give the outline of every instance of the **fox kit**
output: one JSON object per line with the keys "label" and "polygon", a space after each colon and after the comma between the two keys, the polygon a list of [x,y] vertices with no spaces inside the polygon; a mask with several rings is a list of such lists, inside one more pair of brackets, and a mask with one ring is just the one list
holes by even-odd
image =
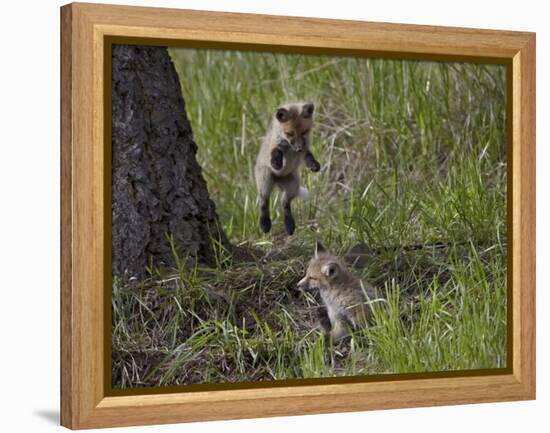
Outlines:
{"label": "fox kit", "polygon": [[298,288],[302,290],[319,290],[321,298],[327,310],[319,316],[321,325],[326,335],[332,337],[333,343],[347,336],[349,327],[356,328],[366,327],[369,310],[367,303],[367,298],[374,298],[376,294],[374,288],[366,282],[362,281],[348,270],[345,260],[331,253],[327,252],[321,244],[317,244],[315,254],[309,263],[305,276],[298,284]]}
{"label": "fox kit", "polygon": [[295,228],[295,224],[291,209],[291,200],[298,196],[307,197],[307,190],[300,186],[299,168],[303,162],[311,171],[316,172],[320,170],[320,165],[313,155],[310,150],[310,133],[313,123],[314,104],[310,103],[293,103],[281,106],[276,110],[271,127],[262,142],[255,166],[255,173],[256,183],[260,199],[260,228],[265,234],[271,230],[271,223],[269,205],[270,194],[275,186],[284,191],[283,206],[285,227],[288,234],[293,235]]}

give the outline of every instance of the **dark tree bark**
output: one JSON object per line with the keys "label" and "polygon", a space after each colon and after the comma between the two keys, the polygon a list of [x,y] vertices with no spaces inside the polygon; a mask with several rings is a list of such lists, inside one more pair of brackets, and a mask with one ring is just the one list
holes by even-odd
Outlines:
{"label": "dark tree bark", "polygon": [[166,234],[172,235],[179,254],[183,256],[188,255],[201,262],[212,263],[214,258],[211,237],[219,240],[228,248],[229,244],[219,223],[214,204],[209,197],[207,186],[196,158],[197,147],[193,139],[192,130],[187,116],[177,73],[166,49],[159,47],[149,47],[114,45],[112,61],[112,270],[114,275],[144,277],[147,264],[153,263],[158,266],[171,267],[175,264]]}

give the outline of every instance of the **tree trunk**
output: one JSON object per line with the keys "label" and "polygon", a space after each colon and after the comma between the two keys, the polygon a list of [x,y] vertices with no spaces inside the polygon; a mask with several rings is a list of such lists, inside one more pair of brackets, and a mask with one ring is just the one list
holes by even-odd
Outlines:
{"label": "tree trunk", "polygon": [[189,256],[199,261],[211,264],[215,258],[211,238],[221,241],[226,248],[230,246],[219,222],[214,203],[209,197],[206,183],[196,159],[197,146],[194,142],[177,74],[166,48],[114,45],[112,63],[112,275],[143,278],[148,264],[165,267],[173,267],[175,263],[167,236],[172,236],[179,256]]}

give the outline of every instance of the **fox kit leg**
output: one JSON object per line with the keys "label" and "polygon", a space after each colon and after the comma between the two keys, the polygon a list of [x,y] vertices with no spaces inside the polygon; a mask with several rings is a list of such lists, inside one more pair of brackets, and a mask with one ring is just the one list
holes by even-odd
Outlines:
{"label": "fox kit leg", "polygon": [[263,233],[269,232],[271,228],[270,210],[269,208],[270,204],[269,200],[274,184],[273,176],[269,168],[263,167],[256,168],[256,180],[260,201],[260,227]]}
{"label": "fox kit leg", "polygon": [[283,203],[284,221],[286,230],[289,235],[293,234],[295,230],[295,222],[291,210],[291,202],[292,198],[291,198],[285,194],[283,199]]}
{"label": "fox kit leg", "polygon": [[283,206],[284,220],[286,230],[289,235],[293,235],[295,228],[295,222],[292,214],[291,207],[291,203],[292,199],[299,195],[300,187],[300,183],[298,174],[291,174],[283,178],[280,178],[279,182],[284,192],[282,203]]}
{"label": "fox kit leg", "polygon": [[349,335],[348,324],[344,321],[339,320],[334,322],[334,324],[330,334],[334,343],[338,342]]}
{"label": "fox kit leg", "polygon": [[320,163],[318,162],[310,151],[308,151],[304,156],[304,160],[306,167],[312,171],[313,172],[318,172],[320,169]]}
{"label": "fox kit leg", "polygon": [[330,335],[331,330],[332,326],[326,307],[322,306],[318,308],[317,313],[319,323],[325,335]]}
{"label": "fox kit leg", "polygon": [[333,345],[349,334],[348,327],[348,322],[344,314],[336,307],[329,303],[330,304],[325,304],[327,317],[323,321],[329,326],[326,328],[322,325],[325,330],[325,334],[327,341],[332,341]]}
{"label": "fox kit leg", "polygon": [[276,170],[281,170],[283,166],[284,153],[290,149],[290,144],[286,139],[282,139],[277,146],[272,149],[270,156],[270,162],[272,167]]}
{"label": "fox kit leg", "polygon": [[284,155],[282,150],[278,147],[275,147],[271,152],[271,157],[270,162],[272,167],[276,170],[281,170],[283,166],[283,159]]}
{"label": "fox kit leg", "polygon": [[333,310],[332,313],[332,328],[330,334],[333,342],[336,343],[349,336],[350,334],[349,330],[355,328],[353,321],[348,312],[343,311]]}

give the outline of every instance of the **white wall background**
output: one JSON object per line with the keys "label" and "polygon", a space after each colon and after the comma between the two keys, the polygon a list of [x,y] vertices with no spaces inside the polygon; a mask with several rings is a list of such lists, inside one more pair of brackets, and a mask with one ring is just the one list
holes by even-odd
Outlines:
{"label": "white wall background", "polygon": [[[58,430],[59,388],[59,7],[63,3],[56,0],[2,2],[0,89],[0,186],[1,190],[0,235],[0,288],[2,296],[0,306],[0,397],[3,402],[0,417],[0,428],[4,431],[28,431],[37,432]],[[549,315],[543,313],[550,300],[548,293],[549,277],[544,272],[550,256],[545,246],[550,240],[550,231],[545,221],[550,203],[546,188],[550,186],[550,170],[544,168],[550,163],[548,81],[550,74],[550,33],[544,1],[494,1],[464,0],[452,2],[419,0],[365,2],[354,0],[321,1],[295,0],[280,0],[270,3],[251,0],[200,0],[146,1],[118,1],[123,4],[331,18],[533,31],[537,31],[537,90],[537,148],[538,282],[538,401],[294,417],[134,428],[126,431],[163,432],[254,432],[307,431],[326,432],[350,428],[363,431],[452,432],[475,431],[548,431],[549,385]]]}

